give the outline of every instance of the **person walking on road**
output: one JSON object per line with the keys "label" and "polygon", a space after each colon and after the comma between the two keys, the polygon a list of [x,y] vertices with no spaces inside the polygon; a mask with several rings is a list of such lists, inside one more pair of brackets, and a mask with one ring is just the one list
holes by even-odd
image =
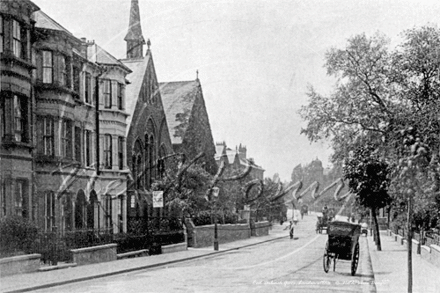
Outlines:
{"label": "person walking on road", "polygon": [[293,239],[294,235],[294,221],[292,220],[290,220],[289,226],[285,226],[287,227],[283,230],[289,229],[289,233],[290,239]]}

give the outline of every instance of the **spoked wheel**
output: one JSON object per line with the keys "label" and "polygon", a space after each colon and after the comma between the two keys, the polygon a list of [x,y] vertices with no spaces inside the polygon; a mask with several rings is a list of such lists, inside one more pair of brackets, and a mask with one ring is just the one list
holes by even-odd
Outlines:
{"label": "spoked wheel", "polygon": [[330,267],[331,261],[331,257],[329,252],[328,251],[328,247],[329,245],[327,241],[326,247],[324,252],[323,261],[323,267],[325,272],[328,273]]}
{"label": "spoked wheel", "polygon": [[358,266],[359,258],[359,244],[357,243],[355,247],[354,252],[352,255],[351,270],[351,275],[354,276],[356,272]]}

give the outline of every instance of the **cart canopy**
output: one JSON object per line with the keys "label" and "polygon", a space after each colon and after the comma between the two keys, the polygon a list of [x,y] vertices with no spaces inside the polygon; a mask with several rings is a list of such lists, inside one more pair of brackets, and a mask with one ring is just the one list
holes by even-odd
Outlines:
{"label": "cart canopy", "polygon": [[328,223],[328,235],[333,236],[359,236],[360,234],[361,227],[360,225],[347,222],[339,221],[333,221]]}

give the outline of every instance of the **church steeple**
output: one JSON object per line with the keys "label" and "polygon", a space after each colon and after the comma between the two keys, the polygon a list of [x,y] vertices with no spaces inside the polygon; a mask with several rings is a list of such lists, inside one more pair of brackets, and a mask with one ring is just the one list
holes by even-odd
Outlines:
{"label": "church steeple", "polygon": [[143,45],[145,44],[145,40],[142,34],[142,30],[140,22],[140,16],[138,0],[131,0],[131,5],[128,31],[124,39],[127,43],[127,58],[139,58],[143,57]]}

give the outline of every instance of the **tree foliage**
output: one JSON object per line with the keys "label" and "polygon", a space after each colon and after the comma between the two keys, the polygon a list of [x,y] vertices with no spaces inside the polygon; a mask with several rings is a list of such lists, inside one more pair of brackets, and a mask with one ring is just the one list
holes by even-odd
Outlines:
{"label": "tree foliage", "polygon": [[438,160],[440,141],[440,124],[437,113],[440,105],[440,55],[440,29],[427,26],[408,30],[402,33],[402,41],[397,47],[390,49],[390,40],[378,33],[370,37],[362,34],[350,38],[344,48],[332,48],[327,52],[325,65],[328,74],[337,80],[334,90],[328,95],[322,95],[311,86],[308,91],[309,103],[300,110],[301,117],[308,122],[301,132],[312,141],[325,139],[330,140],[334,150],[333,162],[343,162],[349,155],[350,151],[369,145],[373,148],[376,156],[389,165],[390,184],[389,191],[395,201],[404,204],[408,182],[400,176],[411,159],[410,148],[419,144],[425,144],[427,165],[414,171],[411,176],[417,179],[417,186],[413,195],[421,200],[416,202],[415,213],[425,213],[427,209],[438,209],[437,201],[439,165]]}

